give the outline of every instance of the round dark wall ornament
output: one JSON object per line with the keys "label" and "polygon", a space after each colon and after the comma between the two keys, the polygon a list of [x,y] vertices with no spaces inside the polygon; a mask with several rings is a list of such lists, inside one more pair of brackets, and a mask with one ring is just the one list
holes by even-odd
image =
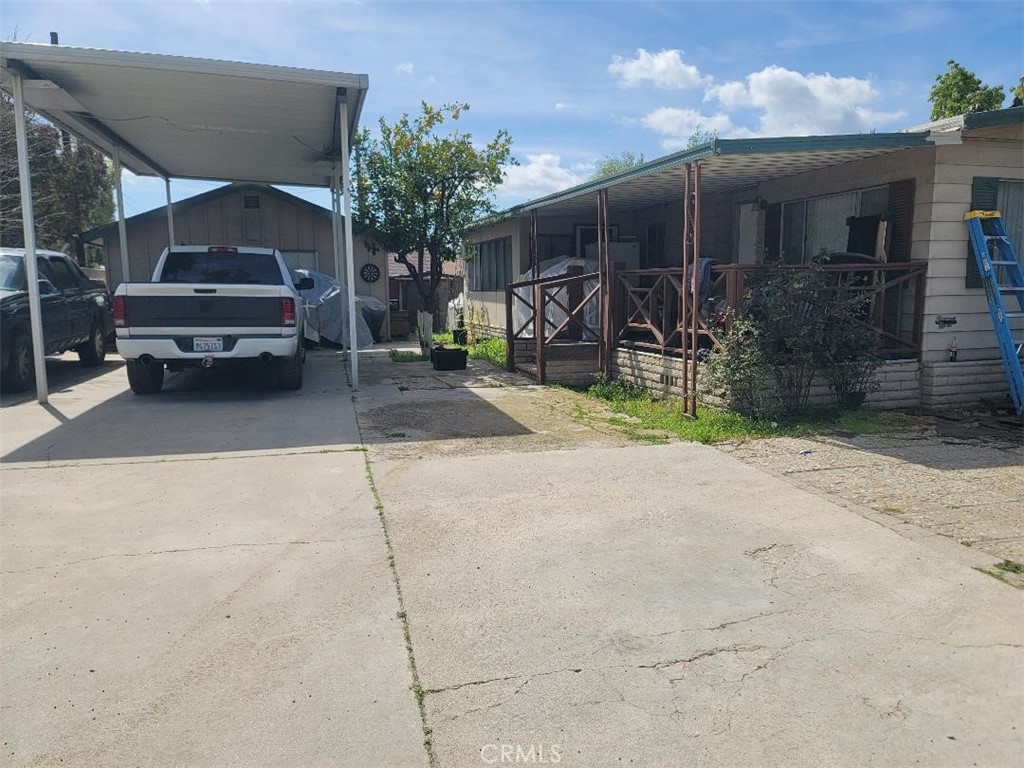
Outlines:
{"label": "round dark wall ornament", "polygon": [[378,266],[372,263],[367,263],[362,266],[360,270],[360,276],[366,283],[373,283],[380,279],[381,272]]}

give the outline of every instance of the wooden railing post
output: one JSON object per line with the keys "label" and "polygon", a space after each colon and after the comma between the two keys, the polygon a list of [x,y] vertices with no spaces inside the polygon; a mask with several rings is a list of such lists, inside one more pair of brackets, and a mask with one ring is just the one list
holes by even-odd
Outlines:
{"label": "wooden railing post", "polygon": [[[567,301],[566,306],[571,312],[583,301],[584,291],[584,285],[582,280],[576,280],[566,284]],[[583,339],[583,329],[579,324],[570,322],[560,335],[570,340],[577,341]],[[571,266],[566,269],[565,277],[577,277],[583,274],[583,266]],[[583,313],[585,318],[585,307]]]}
{"label": "wooden railing post", "polygon": [[506,361],[506,370],[509,372],[515,372],[515,347],[514,314],[513,310],[514,292],[512,287],[510,283],[506,287],[506,340],[507,344]]}

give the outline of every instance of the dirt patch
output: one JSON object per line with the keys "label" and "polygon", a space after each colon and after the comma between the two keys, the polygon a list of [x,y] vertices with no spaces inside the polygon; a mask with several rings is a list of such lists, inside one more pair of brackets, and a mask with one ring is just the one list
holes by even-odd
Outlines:
{"label": "dirt patch", "polygon": [[[719,449],[773,474],[782,475],[798,486],[819,492],[836,502],[860,505],[947,536],[966,546],[976,547],[999,558],[1024,563],[1024,454],[1011,432],[999,431],[994,439],[961,425],[952,431],[941,426],[911,435],[881,436],[778,438],[723,445]],[[950,432],[956,431],[957,437],[950,440]]]}
{"label": "dirt patch", "polygon": [[[435,371],[429,362],[394,362],[383,347],[361,355],[363,390],[355,399],[362,438],[371,454],[387,460],[577,449],[581,447],[630,445],[630,441],[608,425],[587,424],[574,417],[586,398],[572,391],[535,385],[530,379],[483,360],[470,360],[465,371]],[[409,344],[394,346],[413,349]]]}

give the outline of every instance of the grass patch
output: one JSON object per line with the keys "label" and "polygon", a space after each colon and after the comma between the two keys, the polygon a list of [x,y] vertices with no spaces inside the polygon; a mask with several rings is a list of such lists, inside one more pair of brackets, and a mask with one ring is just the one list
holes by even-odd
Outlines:
{"label": "grass patch", "polygon": [[1024,574],[1024,564],[1009,560],[1005,560],[994,565],[994,567],[1002,571],[1017,574]]}
{"label": "grass patch", "polygon": [[432,338],[433,344],[443,344],[449,347],[462,347],[467,349],[469,359],[485,360],[503,368],[506,364],[507,358],[507,343],[505,339],[499,338],[492,338],[482,339],[478,343],[463,346],[454,344],[451,330],[433,334]]}
{"label": "grass patch", "polygon": [[[589,398],[601,401],[616,415],[602,420],[621,429],[629,439],[652,443],[663,442],[670,437],[708,444],[727,441],[787,436],[825,435],[838,431],[855,434],[887,434],[905,432],[930,423],[930,419],[897,413],[862,411],[838,411],[826,408],[813,411],[803,419],[786,422],[773,422],[750,419],[734,412],[699,405],[696,420],[685,414],[682,401],[676,398],[658,399],[647,390],[617,379],[599,378],[585,393]],[[579,421],[583,414],[575,414]]]}
{"label": "grass patch", "polygon": [[430,359],[426,355],[415,351],[391,349],[389,352],[390,359],[394,362],[420,362]]}

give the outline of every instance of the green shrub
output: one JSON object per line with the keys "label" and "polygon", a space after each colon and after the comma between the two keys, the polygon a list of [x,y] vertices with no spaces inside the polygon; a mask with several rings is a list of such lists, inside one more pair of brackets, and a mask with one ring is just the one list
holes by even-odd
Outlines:
{"label": "green shrub", "polygon": [[471,344],[468,348],[468,356],[472,359],[484,359],[496,365],[504,367],[507,361],[507,343],[504,339],[498,338],[489,338],[478,341],[476,344]]}
{"label": "green shrub", "polygon": [[753,418],[795,417],[807,410],[811,382],[818,373],[827,381],[834,404],[847,408],[854,393],[869,393],[875,387],[874,374],[881,362],[875,332],[865,324],[871,307],[869,297],[855,288],[863,273],[827,272],[820,267],[829,260],[824,252],[805,269],[795,270],[776,263],[754,276],[749,282],[749,298],[741,316],[731,318],[719,332],[722,348],[711,353],[704,372],[703,397],[717,399],[731,409]]}

